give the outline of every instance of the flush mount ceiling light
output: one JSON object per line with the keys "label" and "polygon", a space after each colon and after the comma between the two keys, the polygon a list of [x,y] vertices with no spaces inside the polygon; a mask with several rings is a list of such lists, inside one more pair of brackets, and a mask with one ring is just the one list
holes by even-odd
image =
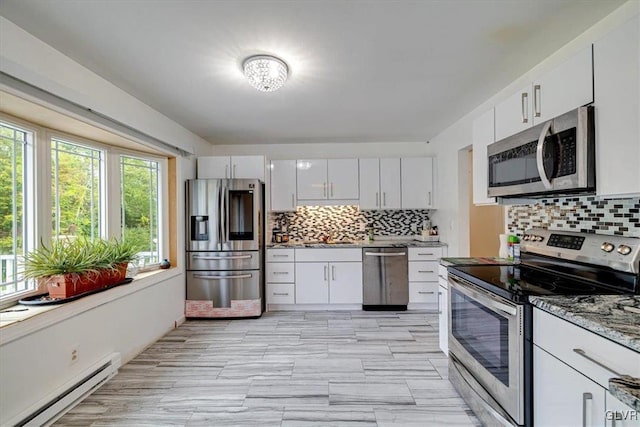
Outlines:
{"label": "flush mount ceiling light", "polygon": [[288,67],[283,61],[273,56],[261,55],[248,57],[243,63],[243,67],[244,73],[250,84],[257,89],[264,92],[271,92],[276,90],[283,86],[288,76]]}

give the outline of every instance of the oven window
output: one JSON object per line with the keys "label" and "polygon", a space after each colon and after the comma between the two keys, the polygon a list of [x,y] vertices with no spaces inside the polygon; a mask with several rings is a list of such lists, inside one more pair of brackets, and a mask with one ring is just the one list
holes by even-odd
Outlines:
{"label": "oven window", "polygon": [[471,355],[477,361],[496,378],[508,387],[509,383],[509,368],[508,347],[509,343],[508,328],[508,319],[495,313],[476,301],[468,297],[455,289],[451,289],[451,330],[454,337]]}
{"label": "oven window", "polygon": [[229,236],[230,240],[254,240],[253,220],[254,206],[254,196],[253,191],[240,190],[229,190],[229,198],[230,202],[229,209],[229,223],[230,221]]}

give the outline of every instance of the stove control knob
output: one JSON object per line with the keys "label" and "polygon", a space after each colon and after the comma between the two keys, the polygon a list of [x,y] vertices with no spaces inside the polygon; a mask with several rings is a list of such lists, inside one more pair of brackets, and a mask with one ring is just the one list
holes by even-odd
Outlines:
{"label": "stove control knob", "polygon": [[612,244],[608,242],[603,242],[600,249],[606,252],[611,252],[614,250],[615,246]]}
{"label": "stove control knob", "polygon": [[631,247],[630,247],[626,245],[620,245],[617,250],[617,252],[623,255],[627,255],[631,253],[632,250]]}

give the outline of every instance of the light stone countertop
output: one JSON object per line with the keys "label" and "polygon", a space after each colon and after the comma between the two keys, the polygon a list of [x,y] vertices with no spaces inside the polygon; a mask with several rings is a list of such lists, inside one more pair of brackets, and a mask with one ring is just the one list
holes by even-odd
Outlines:
{"label": "light stone countertop", "polygon": [[446,243],[440,242],[425,242],[417,240],[409,236],[382,236],[371,241],[367,240],[342,242],[338,240],[334,243],[308,242],[302,241],[292,241],[285,243],[270,243],[266,245],[266,249],[308,248],[352,248],[375,247],[396,247],[400,246],[411,247],[447,247]]}
{"label": "light stone countertop", "polygon": [[[530,301],[537,307],[626,347],[640,353],[640,295],[596,295],[592,296],[564,296],[530,297]],[[624,376],[617,378],[612,378],[609,382],[609,390],[612,395],[635,410],[640,410],[640,378]]]}

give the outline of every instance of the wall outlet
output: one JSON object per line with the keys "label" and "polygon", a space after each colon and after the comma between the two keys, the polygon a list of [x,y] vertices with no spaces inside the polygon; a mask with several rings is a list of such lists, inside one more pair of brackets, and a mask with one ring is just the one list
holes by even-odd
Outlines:
{"label": "wall outlet", "polygon": [[71,347],[70,356],[70,364],[73,364],[77,362],[79,358],[79,346],[80,345],[76,344]]}

